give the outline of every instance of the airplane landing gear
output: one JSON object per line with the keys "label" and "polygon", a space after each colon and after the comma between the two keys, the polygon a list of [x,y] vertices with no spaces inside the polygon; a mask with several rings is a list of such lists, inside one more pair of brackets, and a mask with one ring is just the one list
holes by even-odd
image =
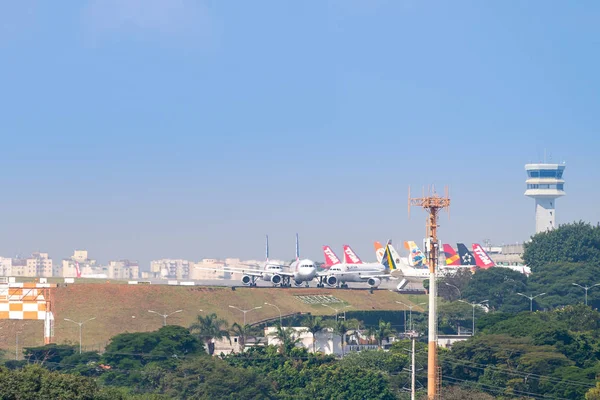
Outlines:
{"label": "airplane landing gear", "polygon": [[290,288],[292,286],[290,280],[291,282],[291,277],[289,276],[285,276],[281,278],[283,279],[282,280],[281,287],[283,288],[285,287]]}

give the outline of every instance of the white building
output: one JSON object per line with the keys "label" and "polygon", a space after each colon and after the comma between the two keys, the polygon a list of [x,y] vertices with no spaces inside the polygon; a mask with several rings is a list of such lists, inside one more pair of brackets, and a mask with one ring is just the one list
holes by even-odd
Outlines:
{"label": "white building", "polygon": [[109,262],[108,271],[108,278],[113,279],[138,279],[140,275],[139,274],[139,265],[137,261],[132,261],[125,259],[127,260],[111,261]]}
{"label": "white building", "polygon": [[524,195],[535,199],[536,233],[544,232],[554,229],[556,225],[555,202],[557,198],[565,195],[564,188],[565,181],[561,178],[565,168],[565,164],[544,164],[526,164],[527,178],[526,182],[527,189]]}
{"label": "white building", "polygon": [[163,279],[176,279],[178,280],[183,279],[185,280],[190,279],[190,265],[194,263],[187,260],[179,259],[163,259],[151,261],[151,266],[150,271],[153,277]]}
{"label": "white building", "polygon": [[12,274],[12,260],[13,259],[9,258],[0,257],[0,276],[4,276],[4,277],[13,275]]}
{"label": "white building", "polygon": [[88,258],[88,250],[75,250],[73,256],[67,259],[62,259],[62,267],[57,276],[68,277],[87,277],[108,278],[108,266],[102,266],[97,264],[96,260]]}

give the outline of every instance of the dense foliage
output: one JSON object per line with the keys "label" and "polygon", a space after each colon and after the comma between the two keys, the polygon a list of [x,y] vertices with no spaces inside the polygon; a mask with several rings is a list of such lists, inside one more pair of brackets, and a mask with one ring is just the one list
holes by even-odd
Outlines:
{"label": "dense foliage", "polygon": [[554,230],[537,234],[532,237],[530,242],[525,244],[524,262],[531,267],[533,272],[537,273],[540,267],[558,263],[577,263],[588,264],[600,267],[600,227],[591,225],[580,221],[577,223],[565,224]]}

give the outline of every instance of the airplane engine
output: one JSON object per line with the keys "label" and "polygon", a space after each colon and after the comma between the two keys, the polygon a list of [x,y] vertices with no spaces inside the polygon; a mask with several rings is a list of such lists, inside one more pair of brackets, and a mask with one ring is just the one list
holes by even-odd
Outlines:
{"label": "airplane engine", "polygon": [[370,287],[373,288],[377,288],[381,283],[381,279],[377,278],[369,278],[367,281],[368,285],[372,286]]}
{"label": "airplane engine", "polygon": [[303,283],[304,282],[298,281],[295,280],[294,283],[296,287],[300,287]]}
{"label": "airplane engine", "polygon": [[333,287],[337,285],[338,281],[337,277],[336,277],[332,275],[332,276],[327,277],[326,282],[329,286]]}
{"label": "airplane engine", "polygon": [[282,279],[281,275],[276,274],[271,277],[271,281],[274,285],[278,285],[281,284],[282,280]]}
{"label": "airplane engine", "polygon": [[244,285],[249,286],[251,284],[252,280],[252,278],[251,277],[247,275],[243,275],[242,279],[241,280]]}

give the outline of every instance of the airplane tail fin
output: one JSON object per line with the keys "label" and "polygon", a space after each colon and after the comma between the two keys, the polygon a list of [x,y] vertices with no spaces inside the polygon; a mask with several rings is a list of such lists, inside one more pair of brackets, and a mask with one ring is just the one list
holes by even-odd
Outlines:
{"label": "airplane tail fin", "polygon": [[383,258],[385,253],[385,249],[380,242],[376,241],[375,240],[374,244],[376,256],[379,263],[382,263]]}
{"label": "airplane tail fin", "polygon": [[407,241],[403,243],[405,247],[409,253],[408,261],[410,266],[419,268],[420,267],[422,268],[427,266],[425,256],[417,245],[414,241]]}
{"label": "airplane tail fin", "polygon": [[397,270],[397,266],[396,262],[393,257],[390,248],[391,245],[387,245],[382,259],[382,264],[385,268],[391,272]]}
{"label": "airplane tail fin", "polygon": [[445,256],[445,262],[447,266],[459,266],[460,264],[460,258],[459,256],[453,248],[448,244],[443,244],[443,248]]}
{"label": "airplane tail fin", "polygon": [[329,266],[336,265],[341,263],[339,259],[332,249],[328,246],[324,244],[323,249],[325,260],[325,264]]}
{"label": "airplane tail fin", "polygon": [[296,260],[298,261],[300,257],[299,241],[299,237],[297,232],[296,235],[296,245],[295,252]]}
{"label": "airplane tail fin", "polygon": [[362,261],[356,254],[349,245],[344,245],[343,247],[344,251],[344,255],[345,261],[348,264],[362,264]]}
{"label": "airplane tail fin", "polygon": [[461,265],[476,266],[476,261],[472,254],[463,243],[457,243],[458,253],[460,257],[460,261]]}
{"label": "airplane tail fin", "polygon": [[269,260],[269,244],[268,235],[265,235],[265,259],[267,263]]}
{"label": "airplane tail fin", "polygon": [[491,258],[483,248],[480,244],[474,243],[472,246],[473,252],[477,266],[483,269],[487,269],[496,265]]}
{"label": "airplane tail fin", "polygon": [[79,278],[80,278],[82,274],[80,268],[79,263],[77,262],[75,262],[76,270],[76,277]]}

